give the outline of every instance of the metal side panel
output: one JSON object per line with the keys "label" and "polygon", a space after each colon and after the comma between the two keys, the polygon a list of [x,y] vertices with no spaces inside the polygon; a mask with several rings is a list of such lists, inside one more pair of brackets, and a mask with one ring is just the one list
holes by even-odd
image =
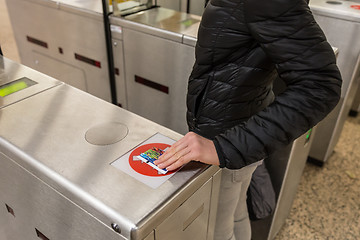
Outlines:
{"label": "metal side panel", "polygon": [[157,0],[157,5],[161,7],[172,9],[178,11],[182,10],[181,9],[181,0],[175,0],[171,1],[167,0]]}
{"label": "metal side panel", "polygon": [[128,109],[133,112],[158,123],[182,134],[186,133],[188,130],[185,117],[186,115],[186,95],[188,78],[191,72],[195,59],[194,48],[183,44],[125,28],[123,29],[124,37],[125,65],[128,105]]}
{"label": "metal side panel", "polygon": [[212,182],[212,186],[210,208],[209,220],[208,227],[207,240],[213,240],[214,236],[214,232],[216,221],[217,210],[219,195],[220,190],[221,174],[221,169],[219,169],[219,171],[213,175]]}
{"label": "metal side panel", "polygon": [[187,239],[206,240],[207,236],[208,226],[208,220],[210,208],[210,198],[212,185],[212,181],[210,178],[206,183],[167,218],[155,229],[155,235],[156,239],[163,239],[182,240]]}
{"label": "metal side panel", "polygon": [[272,215],[264,219],[251,222],[252,232],[252,240],[270,240],[274,238],[283,225],[290,212],[292,205],[306,162],[310,148],[314,140],[313,137],[317,130],[316,127],[312,129],[312,133],[307,138],[307,134],[302,135],[293,142],[283,149],[274,153],[265,160],[266,166],[269,172],[277,199],[275,211]]}
{"label": "metal side panel", "polygon": [[[294,140],[291,150],[286,167],[286,169],[281,186],[280,192],[278,196],[276,208],[274,213],[268,238],[269,240],[274,238],[279,231],[283,225],[290,212],[301,178],[306,162],[311,146],[314,140],[313,135],[307,140],[307,133]],[[315,126],[312,130],[312,134],[316,133],[317,129]],[[273,159],[274,163],[276,162],[276,159]]]}
{"label": "metal side panel", "polygon": [[360,55],[360,46],[358,42],[360,38],[360,22],[353,22],[327,16],[323,16],[318,14],[314,14],[315,19],[324,32],[328,40],[331,45],[336,47],[339,49],[339,53],[337,57],[337,64],[340,70],[343,80],[342,88],[342,92],[341,96],[344,98],[350,86],[350,82],[352,78],[353,72],[356,67],[356,63],[359,55]]}
{"label": "metal side panel", "polygon": [[148,236],[143,239],[144,240],[155,240],[155,234],[153,230]]}
{"label": "metal side panel", "polygon": [[201,16],[203,14],[205,7],[206,0],[193,0],[189,2],[189,13],[194,14]]}
{"label": "metal side panel", "polygon": [[83,91],[88,92],[88,89],[86,79],[86,75],[85,70],[69,64],[65,62],[60,61],[38,52],[33,51],[32,56],[35,64],[34,69],[40,72],[47,72],[51,73],[51,76],[64,82]]}
{"label": "metal side panel", "polygon": [[[110,239],[116,240],[125,239],[111,228],[100,221],[57,191],[0,152],[0,199],[1,209],[0,213],[1,231],[5,232],[6,240],[14,240],[25,239],[29,240],[48,239],[55,240],[70,239],[85,239],[89,240]],[[10,212],[3,210],[11,208]]]}

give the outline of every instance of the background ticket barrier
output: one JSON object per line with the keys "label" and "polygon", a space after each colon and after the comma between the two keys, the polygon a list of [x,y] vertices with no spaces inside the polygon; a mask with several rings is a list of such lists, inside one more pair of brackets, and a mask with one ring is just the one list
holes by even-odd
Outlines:
{"label": "background ticket barrier", "polygon": [[152,239],[212,239],[212,232],[214,228],[220,174],[218,167],[192,162],[174,172],[162,174],[139,160],[138,155],[153,147],[165,149],[182,136],[175,132],[40,73],[1,57],[0,58],[0,235],[8,240],[65,239]]}
{"label": "background ticket barrier", "polygon": [[183,134],[187,132],[188,128],[186,122],[186,96],[188,79],[195,61],[195,48],[197,31],[200,21],[200,17],[195,15],[188,14],[165,8],[157,7],[131,14],[124,17],[118,16],[111,16],[110,19],[113,40],[114,60],[115,68],[124,69],[125,75],[120,75],[116,77],[116,83],[117,87],[126,89],[128,110],[176,131]]}
{"label": "background ticket barrier", "polygon": [[359,42],[360,36],[360,1],[346,1],[338,0],[334,1],[320,0],[310,0],[310,7],[317,22],[323,30],[327,38],[331,45],[336,46],[339,50],[337,61],[343,80],[341,97],[339,103],[335,108],[323,121],[318,124],[317,130],[314,136],[314,142],[309,154],[311,161],[321,165],[330,157],[339,138],[344,124],[352,105],[356,92],[360,85],[360,75],[359,71],[360,57],[360,46]]}
{"label": "background ticket barrier", "polygon": [[[109,79],[108,63],[105,37],[102,5],[100,0],[75,1],[71,0],[6,0],[7,7],[12,25],[15,38],[19,52],[21,63],[32,68],[107,101],[111,102],[111,91]],[[122,98],[122,104],[126,103]]]}
{"label": "background ticket barrier", "polygon": [[[290,212],[304,168],[308,158],[308,155],[314,140],[313,136],[315,136],[317,129],[317,125],[306,133],[299,137],[293,142],[280,151],[275,152],[264,161],[265,164],[269,172],[276,196],[276,205],[274,213],[270,216],[264,219],[251,222],[252,232],[252,240],[270,240],[275,237],[283,225]],[[274,81],[273,88],[275,95],[278,95],[286,89],[286,84],[279,78]]]}

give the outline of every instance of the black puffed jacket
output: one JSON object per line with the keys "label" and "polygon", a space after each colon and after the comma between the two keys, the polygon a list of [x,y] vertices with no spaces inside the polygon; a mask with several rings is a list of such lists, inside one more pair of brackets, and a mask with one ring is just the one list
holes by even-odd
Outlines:
{"label": "black puffed jacket", "polygon": [[[275,151],[287,145],[322,120],[338,103],[341,92],[341,79],[332,47],[328,43],[324,34],[315,21],[305,0],[211,0],[205,10],[200,25],[195,53],[196,59],[188,84],[187,105],[187,119],[190,130],[214,141],[220,161],[220,167],[238,169],[265,158]],[[283,93],[275,97],[272,88],[273,81],[279,76],[288,86]]]}

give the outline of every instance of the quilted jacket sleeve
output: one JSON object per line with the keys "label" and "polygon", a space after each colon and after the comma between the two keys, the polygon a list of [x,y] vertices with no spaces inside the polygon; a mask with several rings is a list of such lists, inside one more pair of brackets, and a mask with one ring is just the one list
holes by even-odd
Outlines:
{"label": "quilted jacket sleeve", "polygon": [[246,123],[235,127],[216,137],[214,141],[220,160],[220,166],[232,169],[240,168],[267,157],[272,152],[287,145],[319,122],[335,107],[339,100],[341,92],[341,78],[333,51],[313,17],[305,0],[249,0],[244,2],[244,10],[245,20],[251,35],[275,64],[278,74],[288,84],[285,92],[277,97],[272,104],[254,116]]}

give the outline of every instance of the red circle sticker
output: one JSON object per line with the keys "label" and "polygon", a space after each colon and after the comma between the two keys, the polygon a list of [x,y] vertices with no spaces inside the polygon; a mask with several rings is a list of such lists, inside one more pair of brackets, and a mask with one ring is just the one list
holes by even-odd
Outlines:
{"label": "red circle sticker", "polygon": [[133,156],[138,156],[142,153],[154,147],[155,147],[163,150],[171,146],[169,144],[159,143],[152,143],[148,144],[142,145],[132,151],[129,157],[129,163],[132,169],[139,173],[143,175],[155,177],[159,177],[168,175],[173,173],[175,171],[170,171],[165,174],[159,174],[157,170],[153,168],[149,165],[145,163],[144,163],[140,160],[133,160]]}
{"label": "red circle sticker", "polygon": [[351,9],[352,8],[359,10],[360,10],[360,5],[351,5]]}

